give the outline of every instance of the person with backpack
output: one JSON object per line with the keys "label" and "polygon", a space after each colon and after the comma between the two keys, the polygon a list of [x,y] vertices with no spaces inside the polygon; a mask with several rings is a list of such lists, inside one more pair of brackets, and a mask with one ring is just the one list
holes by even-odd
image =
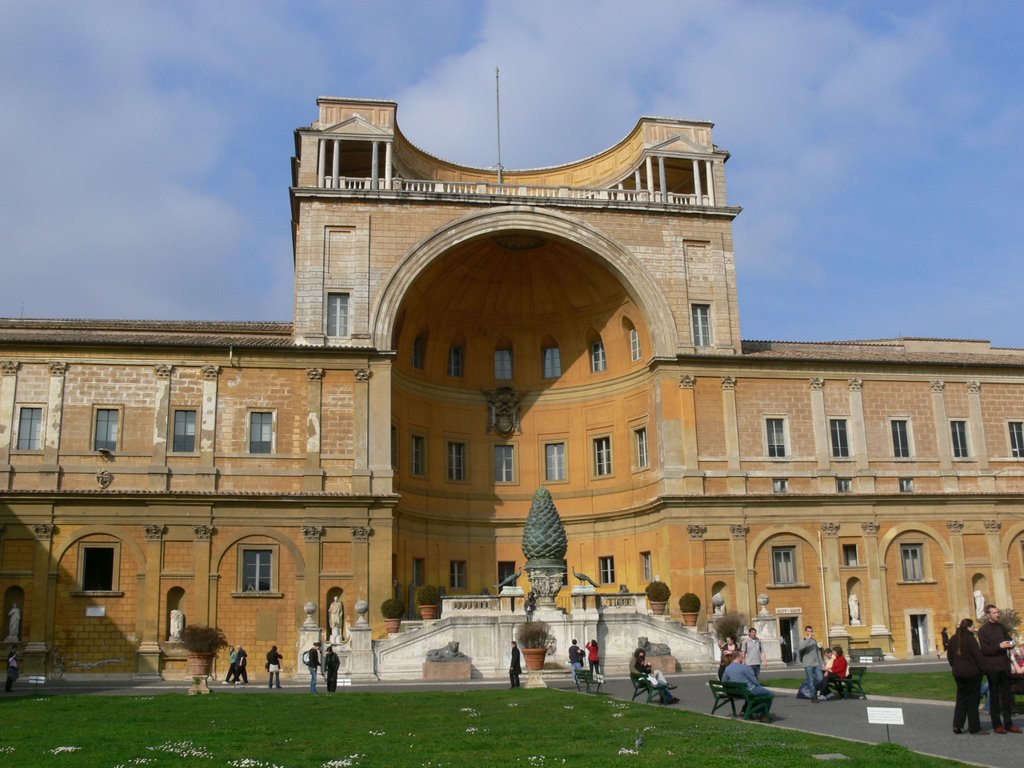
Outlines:
{"label": "person with backpack", "polygon": [[276,683],[276,688],[281,690],[280,677],[281,661],[283,657],[279,652],[277,646],[273,645],[266,655],[266,669],[269,674],[268,683],[268,688],[274,688]]}
{"label": "person with backpack", "polygon": [[318,640],[304,655],[303,660],[307,667],[310,673],[310,693],[317,694],[317,681],[318,671],[321,666],[319,652],[321,644]]}
{"label": "person with backpack", "polygon": [[584,651],[579,647],[576,639],[574,638],[568,651],[569,660],[572,670],[572,680],[576,681],[577,672],[582,669],[585,656]]}

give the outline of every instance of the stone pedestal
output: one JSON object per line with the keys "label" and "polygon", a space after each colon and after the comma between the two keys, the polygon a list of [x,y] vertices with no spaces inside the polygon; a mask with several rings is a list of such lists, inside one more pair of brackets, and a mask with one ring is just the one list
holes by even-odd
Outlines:
{"label": "stone pedestal", "polygon": [[674,674],[677,672],[678,664],[675,657],[670,655],[664,655],[652,656],[648,655],[646,659],[648,664],[651,666],[652,671],[660,671],[664,674]]}
{"label": "stone pedestal", "polygon": [[136,679],[161,679],[161,674],[160,666],[162,652],[159,643],[153,642],[145,642],[141,644],[137,653]]}
{"label": "stone pedestal", "polygon": [[761,642],[764,658],[770,663],[781,663],[782,655],[778,619],[763,612],[757,616],[754,622],[754,627]]}
{"label": "stone pedestal", "polygon": [[427,681],[471,681],[471,663],[468,659],[464,661],[442,662],[424,661],[423,666],[423,673],[422,680]]}
{"label": "stone pedestal", "polygon": [[377,679],[374,661],[374,655],[372,647],[372,629],[368,624],[358,623],[353,627],[349,628],[351,665],[351,677],[353,682],[362,681],[372,681]]}

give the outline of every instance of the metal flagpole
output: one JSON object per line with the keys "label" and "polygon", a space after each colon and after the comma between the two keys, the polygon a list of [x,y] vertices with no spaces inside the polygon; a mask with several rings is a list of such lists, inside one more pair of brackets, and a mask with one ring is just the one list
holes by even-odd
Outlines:
{"label": "metal flagpole", "polygon": [[499,69],[497,66],[495,70],[496,82],[496,108],[497,140],[497,158],[498,182],[499,186],[503,185],[503,168],[501,160],[501,144],[500,121],[500,74]]}

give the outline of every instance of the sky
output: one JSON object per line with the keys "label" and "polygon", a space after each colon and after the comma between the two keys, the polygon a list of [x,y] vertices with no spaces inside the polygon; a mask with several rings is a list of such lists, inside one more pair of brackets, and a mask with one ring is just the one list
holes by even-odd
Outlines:
{"label": "sky", "polygon": [[0,0],[0,317],[288,321],[292,316],[292,261],[288,191],[295,129],[315,121],[319,95],[397,100],[399,125],[410,140],[432,154],[467,165],[496,165],[494,67],[501,67],[502,164],[508,169],[560,164],[599,152],[624,138],[642,114],[712,120],[716,144],[732,153],[726,166],[729,203],[743,207],[734,227],[742,338],[814,341],[912,336],[987,339],[997,346],[1024,347],[1021,306],[1024,187],[1024,4],[1013,0],[963,1],[659,0],[536,0],[214,1]]}

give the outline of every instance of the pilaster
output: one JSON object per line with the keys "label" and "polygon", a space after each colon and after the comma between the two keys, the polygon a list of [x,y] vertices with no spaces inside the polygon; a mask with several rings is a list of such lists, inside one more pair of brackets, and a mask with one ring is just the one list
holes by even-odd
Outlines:
{"label": "pilaster", "polygon": [[308,383],[307,388],[307,404],[308,402],[306,457],[304,472],[303,489],[309,492],[323,491],[324,479],[324,473],[321,466],[322,395],[322,391],[324,372],[323,368],[310,368],[306,370]]}
{"label": "pilaster", "polygon": [[393,469],[391,461],[391,413],[392,379],[390,362],[386,361],[376,364],[368,372],[368,426],[367,430],[369,443],[367,447],[368,465],[371,475],[371,484],[368,491],[376,495],[390,495],[393,491]]}
{"label": "pilaster", "polygon": [[884,580],[884,567],[880,560],[880,554],[878,542],[878,534],[880,527],[877,522],[866,522],[861,524],[863,535],[870,593],[871,597],[870,606],[871,638],[884,638],[889,652],[891,652],[891,633],[887,625],[888,606]]}
{"label": "pilaster", "polygon": [[745,492],[746,488],[745,479],[740,472],[740,454],[737,413],[735,396],[736,378],[731,376],[721,376],[722,392],[723,419],[725,443],[727,458],[727,488],[730,493],[741,494]]}
{"label": "pilaster", "polygon": [[320,586],[322,566],[322,548],[321,543],[326,530],[323,526],[315,525],[305,525],[301,528],[304,544],[305,576],[301,594],[303,595],[302,603],[312,602],[319,607],[322,603],[320,596]]}
{"label": "pilaster", "polygon": [[139,586],[144,598],[137,607],[140,644],[137,659],[137,672],[139,676],[160,678],[160,670],[161,648],[159,642],[159,623],[161,607],[160,590],[160,577],[162,562],[162,540],[165,529],[164,524],[151,524],[145,525],[145,552],[146,558],[144,578]]}
{"label": "pilaster", "polygon": [[15,415],[15,409],[17,382],[18,362],[11,360],[0,360],[0,490],[5,490],[9,488],[12,469],[10,465],[10,451]]}
{"label": "pilaster", "polygon": [[827,470],[830,465],[830,443],[824,403],[824,379],[818,377],[810,378],[810,399],[817,466],[819,470]]}
{"label": "pilaster", "polygon": [[195,596],[194,606],[190,600],[190,623],[197,624],[209,624],[211,617],[210,587],[211,573],[210,567],[211,547],[211,541],[215,530],[212,525],[198,524],[192,526],[194,536],[193,565]]}
{"label": "pilaster", "polygon": [[684,479],[684,492],[691,495],[698,495],[704,492],[703,479],[699,470],[699,449],[697,437],[697,424],[695,391],[696,377],[689,375],[683,375],[678,378],[680,398],[680,441],[682,454],[679,458],[679,462],[683,469]]}
{"label": "pilaster", "polygon": [[931,396],[940,470],[942,474],[943,490],[947,492],[954,492],[958,490],[958,481],[953,471],[950,437],[950,429],[945,408],[944,395],[945,383],[940,380],[934,380],[930,382],[932,396]]}
{"label": "pilaster", "polygon": [[990,560],[992,565],[993,583],[995,594],[994,600],[990,597],[990,601],[999,606],[1006,606],[1011,605],[1009,583],[1009,565],[1004,554],[1001,539],[1001,520],[984,520],[983,524],[985,531]]}
{"label": "pilaster", "polygon": [[967,582],[963,536],[964,521],[960,520],[946,520],[946,527],[949,532],[949,537],[952,559],[948,569],[948,586],[950,604],[953,608],[953,615],[971,616],[971,608],[973,604],[970,600]]}
{"label": "pilaster", "polygon": [[155,491],[167,490],[169,478],[166,462],[168,448],[169,410],[173,367],[169,364],[158,364],[153,367],[153,372],[156,379],[156,400],[154,409],[153,442],[149,480],[149,489]]}
{"label": "pilaster", "polygon": [[200,460],[196,479],[199,490],[211,491],[216,489],[215,440],[216,420],[220,366],[214,365],[203,366],[203,391],[200,432]]}
{"label": "pilaster", "polygon": [[757,611],[750,592],[751,579],[748,567],[748,555],[747,538],[750,529],[748,525],[742,524],[735,524],[730,526],[733,554],[733,561],[737,576],[736,583],[736,604],[742,612],[749,616]]}
{"label": "pilaster", "polygon": [[820,526],[821,536],[821,566],[825,588],[825,605],[828,621],[828,638],[842,638],[848,635],[846,628],[846,602],[843,596],[843,586],[840,579],[839,564],[840,560],[839,543],[840,524],[836,522],[822,522]]}
{"label": "pilaster", "polygon": [[[51,604],[54,599],[54,583],[51,583],[51,569],[53,542],[56,526],[49,523],[39,523],[30,526],[34,536],[33,581],[31,599],[31,618],[27,631],[23,626],[21,636],[27,638],[23,673],[41,674],[45,671],[47,652],[46,638],[51,635],[52,613]],[[29,613],[23,610],[23,617]],[[54,568],[54,582],[56,573]]]}

